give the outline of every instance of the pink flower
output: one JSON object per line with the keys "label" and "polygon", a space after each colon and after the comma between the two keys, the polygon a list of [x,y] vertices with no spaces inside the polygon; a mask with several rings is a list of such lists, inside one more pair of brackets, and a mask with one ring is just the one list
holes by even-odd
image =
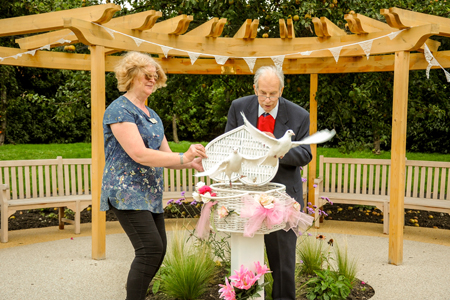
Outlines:
{"label": "pink flower", "polygon": [[250,289],[253,285],[253,284],[259,279],[255,277],[255,274],[247,269],[242,265],[239,271],[235,271],[236,275],[230,276],[229,279],[235,281],[231,284],[235,287],[239,289],[243,289],[246,290]]}
{"label": "pink flower", "polygon": [[267,266],[265,265],[261,266],[260,262],[258,261],[259,262],[255,262],[256,271],[258,278],[263,275],[267,273],[271,272]]}
{"label": "pink flower", "polygon": [[198,189],[198,193],[200,194],[204,194],[208,192],[210,192],[211,194],[212,190],[209,186],[203,185],[205,186],[203,186]]}
{"label": "pink flower", "polygon": [[223,206],[219,208],[217,212],[219,217],[219,219],[224,218],[229,215],[229,210],[224,206]]}
{"label": "pink flower", "polygon": [[367,284],[363,281],[361,281],[361,284],[363,285]]}
{"label": "pink flower", "polygon": [[222,298],[226,300],[236,300],[235,296],[235,292],[233,286],[229,284],[228,278],[225,278],[225,285],[219,284],[220,287],[222,287],[219,291],[220,295],[219,298]]}

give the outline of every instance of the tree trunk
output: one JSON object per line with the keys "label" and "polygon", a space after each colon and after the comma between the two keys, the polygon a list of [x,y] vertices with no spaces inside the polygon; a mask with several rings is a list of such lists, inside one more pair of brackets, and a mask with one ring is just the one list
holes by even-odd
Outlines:
{"label": "tree trunk", "polygon": [[177,133],[177,123],[176,121],[177,117],[175,113],[173,116],[172,122],[173,132],[173,139],[175,143],[179,143],[179,141]]}
{"label": "tree trunk", "polygon": [[381,149],[380,146],[381,144],[380,135],[376,133],[374,135],[374,146],[373,153],[377,154],[377,155],[381,153]]}
{"label": "tree trunk", "polygon": [[0,146],[4,145],[6,134],[6,112],[7,94],[6,87],[3,85],[1,89],[0,96]]}

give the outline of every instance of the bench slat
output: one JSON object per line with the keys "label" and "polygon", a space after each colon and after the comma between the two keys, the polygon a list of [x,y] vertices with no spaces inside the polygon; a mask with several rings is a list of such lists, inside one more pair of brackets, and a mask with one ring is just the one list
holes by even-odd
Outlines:
{"label": "bench slat", "polygon": [[420,171],[419,173],[419,168],[420,167],[416,166],[414,168],[414,183],[412,196],[417,198],[419,186],[419,177]]}
{"label": "bench slat", "polygon": [[355,174],[355,168],[356,168],[355,164],[350,164],[350,189],[349,193],[353,193],[355,190],[355,180],[354,182]]}
{"label": "bench slat", "polygon": [[356,174],[357,172],[356,183],[356,192],[354,193],[359,194],[361,194],[361,164],[356,164],[356,169],[357,167]]}
{"label": "bench slat", "polygon": [[38,170],[39,188],[39,196],[37,197],[44,197],[44,179],[43,166],[38,166]]}
{"label": "bench slat", "polygon": [[439,189],[439,168],[435,167],[437,168],[434,168],[435,173],[434,171],[433,188],[432,193],[430,195],[432,199],[438,199]]}

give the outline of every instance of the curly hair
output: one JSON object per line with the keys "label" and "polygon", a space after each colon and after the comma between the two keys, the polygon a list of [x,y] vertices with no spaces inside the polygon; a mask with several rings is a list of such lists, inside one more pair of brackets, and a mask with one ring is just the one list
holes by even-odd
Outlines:
{"label": "curly hair", "polygon": [[164,72],[162,68],[150,55],[135,51],[130,51],[124,55],[117,65],[114,70],[116,78],[118,82],[118,89],[122,92],[130,90],[132,86],[134,78],[145,72],[144,69],[150,65],[155,67],[158,78],[154,86],[154,91],[161,87],[165,87],[166,85],[167,77]]}

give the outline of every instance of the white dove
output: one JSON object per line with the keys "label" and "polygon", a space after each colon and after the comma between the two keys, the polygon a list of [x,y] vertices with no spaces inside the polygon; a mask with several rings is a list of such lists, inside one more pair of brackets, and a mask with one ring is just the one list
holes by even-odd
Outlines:
{"label": "white dove", "polygon": [[290,149],[304,144],[313,144],[322,143],[327,141],[331,139],[336,133],[334,129],[331,131],[327,130],[322,130],[313,134],[313,135],[307,137],[300,141],[296,141],[292,142],[292,138],[291,137],[295,135],[291,129],[287,130],[285,134],[280,139],[276,139],[269,136],[262,132],[256,128],[246,119],[245,114],[241,112],[245,125],[248,130],[253,137],[259,141],[270,147],[269,151],[267,155],[266,159],[262,160],[261,164],[269,165],[275,167],[277,162],[277,158],[282,158]]}
{"label": "white dove", "polygon": [[240,154],[237,148],[233,148],[232,153],[224,160],[218,163],[208,170],[194,175],[198,177],[205,176],[215,177],[223,171],[230,180],[230,187],[232,183],[231,178],[233,173],[237,173],[241,175],[241,168],[243,164],[247,164],[253,166],[258,166],[261,162],[261,161],[265,159],[265,156],[255,157],[248,157]]}

